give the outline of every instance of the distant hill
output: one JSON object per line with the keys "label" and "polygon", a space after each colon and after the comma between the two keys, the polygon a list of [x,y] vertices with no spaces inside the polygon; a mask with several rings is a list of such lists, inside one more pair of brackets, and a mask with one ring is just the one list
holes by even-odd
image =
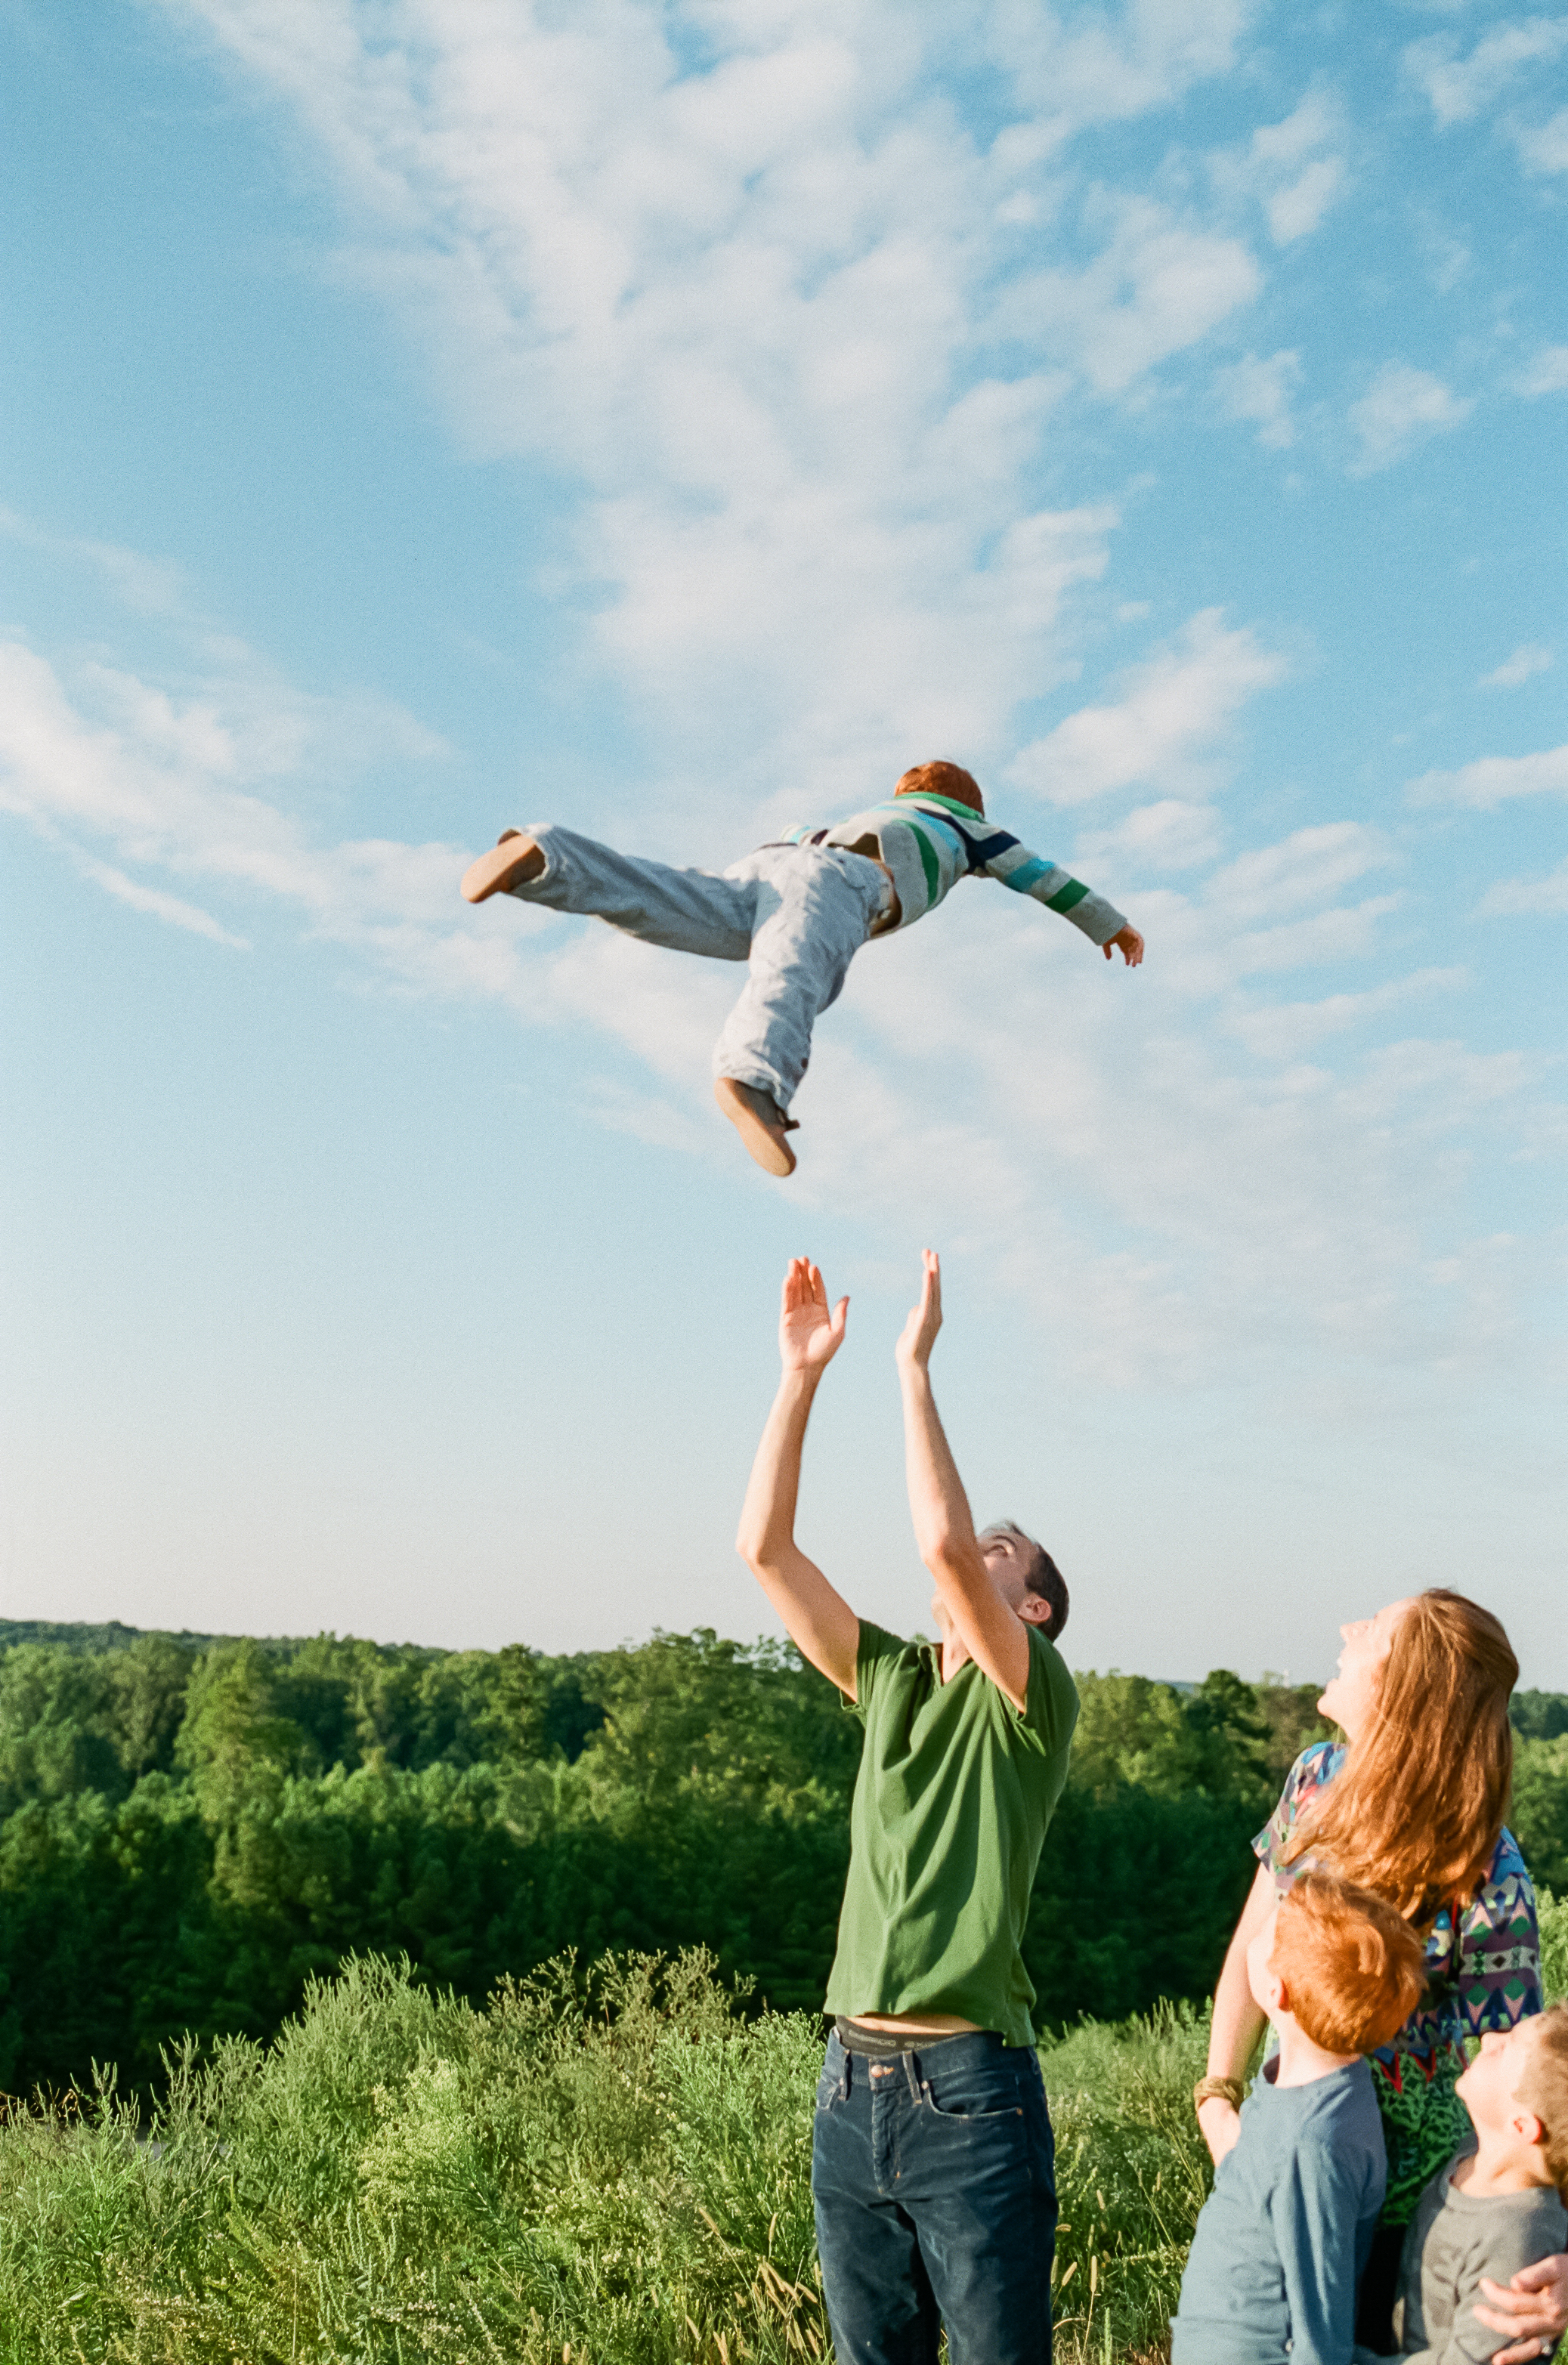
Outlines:
{"label": "distant hill", "polygon": [[[186,1652],[198,1653],[218,1643],[233,1644],[249,1640],[266,1654],[287,1661],[317,1637],[282,1636],[252,1637],[187,1630],[140,1629],[114,1620],[105,1623],[0,1619],[0,1652],[20,1643],[40,1643],[90,1656],[127,1649],[143,1637],[170,1641]],[[1553,1740],[1568,1732],[1568,1694],[1535,1689],[1517,1690],[1510,1704],[1510,1720],[1522,1737],[1537,1740]],[[439,1647],[403,1643],[374,1646],[386,1656],[428,1664],[456,1655]],[[1200,1687],[1192,1681],[1168,1682],[1168,1688],[1183,1698],[1194,1697]],[[1265,1693],[1286,1690],[1273,1676],[1263,1676],[1259,1688]],[[1294,1687],[1303,1698],[1316,1685]]]}
{"label": "distant hill", "polygon": [[[142,1638],[172,1642],[187,1652],[197,1653],[216,1644],[234,1644],[249,1641],[264,1653],[287,1658],[317,1637],[264,1636],[257,1637],[188,1630],[141,1629],[115,1620],[103,1623],[0,1619],[0,1651],[23,1643],[40,1643],[90,1656],[127,1649]],[[437,1647],[405,1644],[374,1646],[400,1656],[414,1653],[422,1662],[454,1655]]]}

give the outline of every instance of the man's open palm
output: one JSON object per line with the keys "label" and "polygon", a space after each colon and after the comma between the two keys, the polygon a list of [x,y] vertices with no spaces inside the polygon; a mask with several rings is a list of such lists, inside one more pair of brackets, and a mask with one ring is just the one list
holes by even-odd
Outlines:
{"label": "man's open palm", "polygon": [[895,1350],[895,1360],[925,1368],[942,1323],[940,1264],[936,1252],[926,1249],[923,1253],[923,1281],[921,1299],[910,1314]]}
{"label": "man's open palm", "polygon": [[846,1296],[830,1311],[821,1270],[803,1257],[790,1261],[783,1285],[779,1329],[780,1358],[785,1371],[821,1372],[831,1360],[844,1339],[848,1301]]}

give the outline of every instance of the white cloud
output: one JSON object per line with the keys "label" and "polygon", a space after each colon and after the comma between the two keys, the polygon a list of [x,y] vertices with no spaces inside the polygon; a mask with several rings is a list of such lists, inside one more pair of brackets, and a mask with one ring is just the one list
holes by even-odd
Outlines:
{"label": "white cloud", "polygon": [[[738,801],[807,772],[834,799],[931,744],[952,745],[983,766],[1006,739],[1009,709],[1062,677],[1061,593],[1104,561],[1086,544],[1064,570],[1058,534],[1026,490],[1049,413],[1073,382],[1118,397],[1250,300],[1260,275],[1242,242],[1140,195],[1100,190],[1080,206],[1063,148],[1086,127],[1148,113],[1232,66],[1259,0],[1136,0],[1118,15],[1003,5],[961,25],[880,0],[745,10],[591,0],[564,16],[542,6],[444,8],[429,0],[327,0],[316,9],[264,0],[161,0],[180,24],[203,27],[250,83],[282,99],[308,129],[344,203],[349,238],[338,263],[397,310],[462,431],[479,451],[535,453],[581,488],[562,588],[588,592],[595,656],[661,725],[686,779],[693,745],[762,748],[746,779],[723,763]],[[958,118],[945,84],[958,37],[1009,89],[1015,119],[986,147]]]}
{"label": "white cloud", "polygon": [[1035,118],[1025,136],[1055,144],[1096,123],[1125,120],[1167,106],[1195,83],[1233,70],[1241,36],[1262,12],[1255,0],[1135,0],[1118,20],[1103,11],[1073,14],[1032,3],[999,7],[990,17],[988,30],[993,55]]}
{"label": "white cloud", "polygon": [[1564,107],[1544,123],[1537,127],[1515,126],[1513,136],[1522,160],[1530,171],[1547,174],[1568,172],[1568,107]]}
{"label": "white cloud", "polygon": [[1537,398],[1549,394],[1568,391],[1568,345],[1545,346],[1514,382],[1514,390],[1528,398]]}
{"label": "white cloud", "polygon": [[1215,373],[1215,386],[1228,416],[1259,423],[1258,442],[1266,448],[1287,449],[1295,440],[1295,426],[1291,412],[1292,400],[1302,374],[1300,353],[1287,348],[1263,360],[1252,353]]}
{"label": "white cloud", "polygon": [[1462,968],[1431,968],[1360,992],[1339,992],[1316,1001],[1235,1006],[1221,1021],[1224,1031],[1238,1039],[1258,1058],[1280,1061],[1294,1060],[1327,1039],[1365,1025],[1388,1011],[1433,994],[1462,990],[1469,981],[1469,972]]}
{"label": "white cloud", "polygon": [[1152,199],[1101,194],[1092,212],[1111,233],[1097,258],[1083,270],[1044,270],[1014,283],[996,308],[995,328],[1005,336],[1037,338],[1052,354],[1070,362],[1100,394],[1122,394],[1160,362],[1199,342],[1257,294],[1262,280],[1252,256],[1239,241],[1185,224]]}
{"label": "white cloud", "polygon": [[1394,464],[1431,436],[1457,429],[1474,408],[1473,398],[1457,397],[1436,376],[1401,363],[1388,362],[1378,371],[1367,393],[1350,408],[1350,423],[1360,440],[1361,451],[1351,472],[1365,476]]}
{"label": "white cloud", "polygon": [[131,879],[117,868],[93,857],[82,858],[81,869],[116,900],[167,924],[238,950],[250,950],[250,941],[228,930],[207,912],[176,896]]}
{"label": "white cloud", "polygon": [[1081,874],[1092,880],[1130,871],[1134,880],[1194,869],[1214,861],[1219,850],[1222,833],[1219,814],[1213,806],[1175,799],[1165,799],[1133,810],[1115,829],[1080,834],[1073,860]]}
{"label": "white cloud", "polygon": [[1310,91],[1288,118],[1256,128],[1246,146],[1215,152],[1207,161],[1215,185],[1234,201],[1255,202],[1262,207],[1273,244],[1282,248],[1313,232],[1348,187],[1348,172],[1342,148],[1344,133],[1342,108],[1333,94],[1321,88]]}
{"label": "white cloud", "polygon": [[[208,684],[183,701],[119,669],[84,665],[70,690],[51,663],[20,644],[0,644],[0,807],[73,848],[87,876],[133,907],[225,943],[243,942],[205,911],[126,873],[128,864],[281,902],[322,934],[353,941],[447,915],[462,857],[458,848],[362,841],[322,847],[280,801],[321,765],[338,768],[368,712],[382,723],[380,750],[407,729],[409,745],[420,751],[427,737],[410,719],[355,699],[334,704],[282,689],[270,701],[263,671]],[[111,846],[119,859],[114,866],[80,849],[83,838]],[[358,745],[360,760],[374,760],[379,746]]]}
{"label": "white cloud", "polygon": [[1445,804],[1484,811],[1520,797],[1568,792],[1568,744],[1556,748],[1513,757],[1488,756],[1451,771],[1431,770],[1406,784],[1406,801],[1417,806]]}
{"label": "white cloud", "polygon": [[1466,58],[1455,57],[1450,37],[1439,34],[1411,45],[1404,53],[1405,71],[1428,98],[1439,128],[1473,119],[1494,106],[1527,67],[1556,59],[1568,46],[1568,18],[1529,17],[1496,27],[1480,39]]}
{"label": "white cloud", "polygon": [[1230,950],[1231,971],[1238,976],[1332,965],[1371,958],[1376,947],[1382,923],[1399,907],[1399,896],[1371,897],[1352,907],[1340,907],[1267,929],[1248,932],[1236,939]]}
{"label": "white cloud", "polygon": [[1310,903],[1322,903],[1372,869],[1386,867],[1393,858],[1392,850],[1379,833],[1361,824],[1346,822],[1316,825],[1298,830],[1276,845],[1239,856],[1210,880],[1206,891],[1211,902],[1226,904],[1250,922]]}
{"label": "white cloud", "polygon": [[1221,610],[1210,609],[1193,616],[1179,639],[1130,673],[1118,704],[1083,708],[1020,752],[1006,770],[1006,778],[1060,804],[1076,804],[1136,782],[1176,787],[1204,774],[1200,755],[1225,736],[1246,701],[1283,678],[1289,668],[1285,656],[1262,645],[1249,628],[1226,629]]}
{"label": "white cloud", "polygon": [[1307,165],[1296,180],[1274,194],[1268,201],[1267,213],[1273,243],[1282,247],[1315,231],[1330,207],[1345,190],[1347,176],[1343,160],[1336,155],[1318,159]]}
{"label": "white cloud", "polygon": [[185,589],[180,570],[172,565],[122,546],[89,539],[58,535],[39,526],[34,520],[0,507],[0,534],[22,545],[90,566],[106,582],[122,603],[133,611],[146,615],[180,616],[186,611]]}
{"label": "white cloud", "polygon": [[1551,668],[1553,661],[1552,650],[1540,644],[1521,644],[1501,664],[1479,679],[1477,688],[1511,689],[1519,687],[1534,676]]}
{"label": "white cloud", "polygon": [[[1169,893],[1148,901],[1150,963],[1130,979],[1088,960],[1017,913],[994,921],[977,893],[955,911],[939,968],[912,940],[889,943],[856,965],[842,1026],[826,1029],[808,1109],[805,1191],[834,1201],[841,1188],[898,1205],[915,1190],[925,1206],[949,1205],[954,1234],[979,1246],[974,1210],[994,1208],[1008,1246],[1007,1280],[1089,1371],[1117,1384],[1193,1383],[1219,1365],[1326,1343],[1383,1363],[1428,1366],[1439,1352],[1470,1367],[1506,1352],[1519,1318],[1512,1291],[1481,1307],[1464,1294],[1434,1304],[1435,1240],[1462,1261],[1463,1227],[1456,1224],[1472,1127],[1506,1139],[1529,1123],[1530,1068],[1517,1054],[1476,1055],[1458,1042],[1377,1039],[1380,1020],[1460,981],[1437,972],[1370,990],[1366,1005],[1258,1030],[1255,1073],[1229,1051],[1238,945]],[[1309,913],[1293,926],[1297,949],[1310,961],[1332,935],[1375,946],[1387,904],[1365,916]],[[1181,932],[1210,943],[1212,1009],[1196,1017],[1170,955]],[[1335,1066],[1300,1064],[1307,1038],[1331,1041],[1361,1025],[1373,1039]],[[942,1107],[913,1129],[902,1114],[935,1061],[949,1082]],[[1087,1201],[1097,1214],[1081,1233],[1065,1211]]]}
{"label": "white cloud", "polygon": [[1518,879],[1495,883],[1483,896],[1478,909],[1485,916],[1568,915],[1568,857],[1553,871],[1536,880]]}

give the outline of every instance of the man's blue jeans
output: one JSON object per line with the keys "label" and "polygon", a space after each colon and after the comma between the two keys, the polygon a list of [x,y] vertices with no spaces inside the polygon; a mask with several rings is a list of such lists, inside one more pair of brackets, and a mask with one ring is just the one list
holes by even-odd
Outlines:
{"label": "man's blue jeans", "polygon": [[1052,2132],[1036,2055],[987,2033],[953,2038],[882,2061],[847,2053],[833,2034],[816,2094],[812,2190],[829,2323],[840,2365],[935,2365],[939,2326],[946,2329],[950,2365],[1050,2365],[1050,2287],[1057,2214]]}

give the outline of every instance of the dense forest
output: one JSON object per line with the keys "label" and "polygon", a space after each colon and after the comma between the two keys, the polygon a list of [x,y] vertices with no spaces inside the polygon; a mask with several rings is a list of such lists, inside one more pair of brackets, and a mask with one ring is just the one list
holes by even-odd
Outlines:
{"label": "dense forest", "polygon": [[[267,2036],[298,2006],[308,1980],[356,1955],[407,1956],[418,1978],[475,2000],[561,1953],[706,1946],[776,2010],[817,2009],[832,1952],[860,1730],[829,1687],[783,1646],[662,1633],[640,1647],[553,1659],[523,1648],[456,1653],[332,1637],[272,1641],[0,1622],[0,2090],[64,2087],[113,2060],[127,2088],[156,2083],[162,2050],[182,2034]],[[1043,2026],[1120,2016],[1207,1991],[1250,1872],[1249,1844],[1296,1751],[1316,1733],[1315,1686],[1249,1685],[1221,1670],[1192,1687],[1116,1674],[1079,1676],[1083,1704],[1070,1783],[1047,1843],[1025,1941]],[[1513,1821],[1540,1882],[1568,1889],[1568,1697],[1525,1692],[1514,1703],[1519,1743]]]}

